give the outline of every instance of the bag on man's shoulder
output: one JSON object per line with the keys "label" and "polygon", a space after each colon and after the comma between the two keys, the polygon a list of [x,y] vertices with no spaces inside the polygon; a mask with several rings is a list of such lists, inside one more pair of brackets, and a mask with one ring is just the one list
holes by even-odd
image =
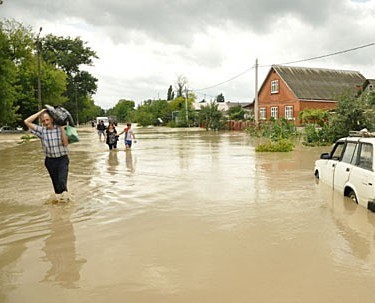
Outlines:
{"label": "bag on man's shoulder", "polygon": [[57,106],[53,106],[46,104],[45,106],[47,110],[54,120],[54,123],[61,126],[69,124],[70,125],[74,127],[75,125],[74,121],[69,111],[64,108],[65,107]]}

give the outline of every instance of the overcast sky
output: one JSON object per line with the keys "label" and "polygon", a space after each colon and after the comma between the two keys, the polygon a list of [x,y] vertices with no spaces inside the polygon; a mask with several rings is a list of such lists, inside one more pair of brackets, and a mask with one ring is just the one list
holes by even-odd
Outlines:
{"label": "overcast sky", "polygon": [[[269,70],[271,64],[280,64],[338,52],[375,42],[375,0],[216,0],[63,0],[2,0],[0,7],[0,19],[16,19],[36,32],[43,26],[41,36],[48,35],[79,37],[96,52],[99,58],[89,70],[98,80],[98,90],[94,98],[96,104],[104,108],[111,108],[121,99],[133,100],[138,103],[148,99],[166,99],[168,87],[175,84],[179,74],[187,78],[189,89],[195,90],[199,101],[205,97],[208,101],[222,92],[227,102],[250,102],[254,99],[255,83],[255,71],[253,67],[257,57],[260,65],[258,76],[260,86]],[[375,45],[317,60],[299,62],[291,65],[360,71],[366,78],[375,78]]]}

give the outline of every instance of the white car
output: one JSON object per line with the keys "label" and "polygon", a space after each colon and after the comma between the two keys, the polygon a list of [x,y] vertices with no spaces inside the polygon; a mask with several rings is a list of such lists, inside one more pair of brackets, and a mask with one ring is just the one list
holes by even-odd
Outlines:
{"label": "white car", "polygon": [[325,153],[321,154],[320,159],[315,161],[314,174],[316,178],[332,187],[359,204],[375,212],[375,187],[374,156],[375,134],[364,131],[359,132],[351,132],[350,136],[338,140],[334,145],[330,153]]}

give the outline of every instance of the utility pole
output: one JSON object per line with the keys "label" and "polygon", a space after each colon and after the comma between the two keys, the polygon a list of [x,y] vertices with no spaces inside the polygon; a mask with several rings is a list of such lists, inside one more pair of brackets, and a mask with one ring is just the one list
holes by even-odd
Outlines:
{"label": "utility pole", "polygon": [[186,119],[187,124],[189,127],[188,116],[188,107],[187,102],[188,94],[188,90],[186,86],[185,88],[185,94],[186,92],[185,99],[185,103]]}
{"label": "utility pole", "polygon": [[[77,98],[78,100],[77,95],[77,83],[74,82],[75,97],[76,113],[76,125],[79,126],[78,113],[78,102]],[[75,82],[75,79],[74,80]]]}
{"label": "utility pole", "polygon": [[39,41],[41,30],[42,32],[42,27],[40,27],[37,37],[36,45],[37,49],[37,69],[38,77],[37,75],[38,85],[38,89],[37,87],[38,93],[38,110],[40,111],[42,108],[41,89],[41,80],[40,61],[40,51],[41,53],[40,46],[40,39]]}
{"label": "utility pole", "polygon": [[259,116],[258,101],[258,60],[256,57],[255,68],[255,93],[254,110],[254,116],[256,125],[258,125],[259,119],[258,114]]}

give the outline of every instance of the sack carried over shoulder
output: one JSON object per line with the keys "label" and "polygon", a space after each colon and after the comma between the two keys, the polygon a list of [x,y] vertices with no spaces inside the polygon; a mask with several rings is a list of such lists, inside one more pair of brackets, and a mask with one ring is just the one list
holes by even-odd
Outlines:
{"label": "sack carried over shoulder", "polygon": [[60,106],[51,106],[46,104],[45,106],[47,110],[54,120],[54,123],[61,126],[69,124],[69,125],[74,127],[75,125],[74,121],[69,111],[64,108]]}
{"label": "sack carried over shoulder", "polygon": [[74,143],[79,141],[79,137],[76,128],[68,124],[65,128],[65,131],[68,138],[69,144]]}

